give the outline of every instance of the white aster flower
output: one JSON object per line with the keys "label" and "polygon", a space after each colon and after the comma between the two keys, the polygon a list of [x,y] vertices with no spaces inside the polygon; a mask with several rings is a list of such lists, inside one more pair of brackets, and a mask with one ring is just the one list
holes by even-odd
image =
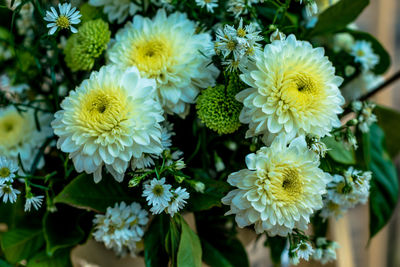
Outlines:
{"label": "white aster flower", "polygon": [[[4,109],[0,109],[0,155],[4,156],[18,163],[18,154],[20,156],[24,170],[30,170],[32,164],[40,148],[48,137],[52,136],[52,132],[50,125],[51,115],[40,112],[36,113],[41,128],[38,130],[35,123],[35,112],[33,109],[29,109],[24,112],[18,112],[12,105]],[[43,167],[44,163],[43,157],[41,157],[37,166],[39,168]]]}
{"label": "white aster flower", "polygon": [[135,16],[132,23],[127,23],[125,27],[116,33],[116,43],[108,51],[107,56],[110,63],[125,68],[136,66],[143,77],[156,79],[159,101],[168,113],[175,113],[184,118],[189,112],[189,104],[194,103],[200,89],[215,85],[215,80],[219,73],[218,69],[211,64],[211,57],[214,52],[211,37],[208,33],[196,34],[196,24],[192,21],[188,20],[185,14],[177,12],[167,16],[165,10],[161,9],[152,20],[139,15]]}
{"label": "white aster flower", "polygon": [[222,199],[222,203],[230,206],[230,211],[226,214],[234,214],[239,227],[243,227],[254,224],[257,233],[267,232],[271,236],[277,235],[286,236],[295,228],[306,231],[311,215],[323,207],[322,195],[326,193],[326,185],[330,180],[330,176],[319,168],[319,157],[307,148],[307,144],[303,136],[296,138],[287,146],[287,140],[285,135],[279,135],[273,142],[270,147],[263,147],[255,154],[249,154],[246,158],[247,168],[231,174],[228,178],[228,183],[237,188]]}
{"label": "white aster flower", "polygon": [[375,65],[379,63],[379,55],[375,54],[372,48],[372,46],[370,42],[363,40],[357,40],[351,48],[351,55],[354,56],[356,62],[361,64],[363,70],[366,71],[373,69]]}
{"label": "white aster flower", "polygon": [[328,150],[328,149],[325,143],[322,142],[319,137],[312,137],[310,140],[310,149],[314,152],[316,153],[323,158],[324,158]]}
{"label": "white aster flower", "polygon": [[279,31],[279,29],[276,29],[270,36],[270,42],[272,42],[276,40],[284,40],[286,39],[286,35],[282,32]]}
{"label": "white aster flower", "polygon": [[[146,199],[147,201],[150,206],[156,206],[161,209],[157,209],[157,211],[163,210],[169,206],[169,203],[173,195],[171,192],[171,188],[172,186],[168,184],[165,184],[166,179],[164,178],[159,179],[159,181],[156,177],[149,182],[144,184],[144,190],[142,196],[147,198]],[[155,214],[160,213],[159,211]]]}
{"label": "white aster flower", "polygon": [[246,0],[229,0],[227,3],[227,11],[233,14],[235,18],[237,18],[248,13],[248,10],[246,4]]}
{"label": "white aster flower", "polygon": [[322,137],[328,134],[333,128],[341,125],[337,115],[342,112],[343,98],[338,87],[344,80],[334,74],[335,70],[332,64],[324,54],[324,48],[313,48],[309,42],[303,41],[297,41],[295,35],[291,35],[284,40],[273,42],[265,46],[264,51],[256,54],[254,68],[250,69],[240,76],[243,81],[252,87],[238,93],[236,97],[244,106],[240,115],[240,122],[249,124],[249,129],[246,134],[246,138],[264,134],[264,141],[276,134],[284,133],[292,137],[299,135],[309,134]]}
{"label": "white aster flower", "polygon": [[47,28],[50,28],[49,35],[54,34],[58,28],[65,29],[70,29],[72,33],[76,33],[79,31],[71,25],[80,23],[80,19],[81,15],[79,11],[75,7],[71,8],[71,3],[58,4],[59,11],[59,15],[54,7],[49,8],[52,11],[46,11],[46,15],[43,20],[51,22],[47,24]]}
{"label": "white aster flower", "polygon": [[332,241],[328,241],[324,238],[322,237],[318,237],[316,241],[317,249],[316,247],[315,251],[313,255],[313,259],[319,261],[323,264],[325,264],[334,260],[336,260],[336,250],[339,246],[336,242]]}
{"label": "white aster flower", "polygon": [[189,193],[185,190],[187,189],[179,187],[172,191],[172,193],[173,195],[167,209],[167,211],[171,216],[172,217],[180,210],[185,206],[187,198],[188,200],[189,198]]}
{"label": "white aster flower", "polygon": [[108,249],[112,249],[119,256],[124,256],[129,254],[133,257],[135,257],[138,242],[140,242],[144,234],[144,229],[148,221],[148,214],[139,204],[135,202],[130,205],[126,205],[124,201],[120,203],[116,203],[114,207],[108,207],[105,215],[99,214],[96,215],[93,221],[95,228],[93,235],[96,241],[103,242]]}
{"label": "white aster flower", "polygon": [[[377,118],[375,114],[373,114],[373,109],[374,109],[376,105],[372,103],[367,102],[363,102],[362,104],[362,108],[359,110],[355,110],[358,114],[357,118],[358,122],[358,128],[359,128],[361,132],[365,133],[369,132],[370,127],[373,123],[377,122]],[[354,103],[358,104],[359,100]],[[354,104],[353,102],[353,106],[354,108]]]}
{"label": "white aster flower", "polygon": [[303,240],[299,242],[297,246],[293,251],[299,257],[297,258],[301,258],[307,261],[308,261],[310,256],[314,253],[314,250],[309,242]]}
{"label": "white aster flower", "polygon": [[16,202],[17,196],[21,192],[18,190],[13,188],[11,184],[4,184],[0,186],[0,199],[1,197],[3,198],[3,202],[6,203],[9,201],[11,203],[12,203]]}
{"label": "white aster flower", "polygon": [[138,69],[134,67],[123,70],[115,66],[104,66],[97,72],[92,72],[89,78],[68,95],[61,104],[62,109],[55,114],[55,120],[51,123],[55,134],[59,136],[57,146],[64,152],[69,153],[78,172],[94,173],[94,182],[99,182],[102,177],[102,169],[104,165],[117,181],[122,181],[126,170],[130,162],[132,169],[136,169],[136,161],[131,159],[140,159],[147,154],[161,154],[163,149],[161,143],[161,129],[160,122],[164,120],[162,109],[154,99],[155,95],[155,81],[141,78]]}
{"label": "white aster flower", "polygon": [[213,13],[215,8],[218,6],[218,0],[195,0],[197,5],[201,7],[202,8],[206,7],[208,12]]}
{"label": "white aster flower", "polygon": [[111,22],[117,21],[118,24],[120,24],[126,20],[128,16],[132,16],[138,12],[142,10],[142,2],[147,0],[141,0],[133,2],[130,0],[89,0],[89,4],[93,6],[99,7],[103,6],[103,12],[108,15],[108,20]]}
{"label": "white aster flower", "polygon": [[31,192],[26,198],[25,206],[24,207],[24,211],[27,212],[31,211],[32,206],[35,210],[37,210],[41,207],[44,196],[38,195],[39,196],[34,196]]}
{"label": "white aster flower", "polygon": [[16,171],[17,172],[19,168],[17,162],[13,160],[11,160],[5,157],[1,157],[0,155],[0,185],[2,185],[7,182],[8,182],[12,183],[15,176]]}

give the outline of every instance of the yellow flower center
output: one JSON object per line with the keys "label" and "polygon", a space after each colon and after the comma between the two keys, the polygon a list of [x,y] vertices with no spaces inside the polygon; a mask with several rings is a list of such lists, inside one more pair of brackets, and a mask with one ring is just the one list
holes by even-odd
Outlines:
{"label": "yellow flower center", "polygon": [[58,17],[56,21],[56,25],[61,28],[64,29],[68,28],[70,26],[70,22],[68,18],[66,16],[62,15]]}
{"label": "yellow flower center", "polygon": [[292,168],[284,167],[282,171],[277,171],[277,173],[270,178],[271,186],[271,194],[279,201],[288,204],[292,204],[298,201],[303,191],[302,178],[300,174],[296,169]]}
{"label": "yellow flower center", "polygon": [[358,50],[356,54],[357,54],[358,57],[361,57],[365,55],[364,51],[362,50]]}
{"label": "yellow flower center", "polygon": [[147,77],[153,78],[157,78],[161,76],[163,71],[168,70],[168,68],[173,62],[173,52],[171,40],[165,37],[160,35],[146,39],[138,40],[134,42],[132,50],[129,56],[130,62],[133,65],[137,67],[140,71],[145,73]]}
{"label": "yellow flower center", "polygon": [[162,185],[156,185],[154,186],[152,191],[155,196],[160,196],[164,193],[164,189]]}
{"label": "yellow flower center", "polygon": [[6,167],[2,167],[1,169],[0,167],[0,176],[1,178],[5,178],[9,177],[9,176],[11,173],[10,169]]}
{"label": "yellow flower center", "polygon": [[246,33],[245,29],[241,28],[240,27],[237,31],[237,35],[240,37],[244,37],[246,34]]}
{"label": "yellow flower center", "polygon": [[5,149],[9,149],[23,142],[23,138],[25,133],[24,126],[26,123],[23,117],[15,111],[15,113],[10,113],[0,119],[0,147],[3,147]]}
{"label": "yellow flower center", "polygon": [[103,135],[107,136],[110,138],[115,138],[117,137],[112,135],[118,135],[123,127],[123,123],[126,118],[128,113],[131,112],[132,107],[127,104],[127,96],[125,95],[125,91],[117,87],[111,87],[104,89],[93,90],[81,96],[82,100],[81,108],[77,112],[77,120],[83,130],[95,137]]}
{"label": "yellow flower center", "polygon": [[229,40],[231,41],[228,41],[227,45],[227,49],[231,51],[235,50],[236,46],[236,44],[233,40]]}

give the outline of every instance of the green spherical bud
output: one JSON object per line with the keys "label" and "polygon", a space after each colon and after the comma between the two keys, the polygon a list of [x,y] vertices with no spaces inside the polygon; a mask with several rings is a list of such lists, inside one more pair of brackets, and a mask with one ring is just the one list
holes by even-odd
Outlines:
{"label": "green spherical bud", "polygon": [[103,14],[101,8],[93,6],[87,3],[85,3],[80,6],[79,10],[82,16],[81,19],[82,23],[92,20],[98,19],[103,17]]}
{"label": "green spherical bud", "polygon": [[69,68],[73,71],[77,71],[82,70],[87,71],[91,70],[94,64],[96,59],[99,58],[107,47],[111,34],[108,24],[100,19],[99,19],[86,22],[78,29],[78,33],[72,35],[68,40],[64,51],[65,55],[65,60]]}
{"label": "green spherical bud", "polygon": [[207,127],[221,134],[227,134],[235,132],[240,127],[239,116],[243,105],[234,98],[238,88],[234,82],[230,82],[228,87],[221,85],[214,87],[210,87],[202,91],[199,97],[198,96],[196,107],[198,116]]}

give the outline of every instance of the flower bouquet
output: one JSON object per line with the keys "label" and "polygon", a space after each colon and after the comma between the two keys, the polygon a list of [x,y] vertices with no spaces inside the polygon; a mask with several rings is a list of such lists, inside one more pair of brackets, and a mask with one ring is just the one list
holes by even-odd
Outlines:
{"label": "flower bouquet", "polygon": [[[328,223],[340,217],[357,205],[369,203],[369,225],[371,238],[388,222],[398,199],[398,179],[392,159],[399,151],[400,133],[392,127],[400,121],[400,114],[367,100],[397,77],[384,82],[381,76],[390,66],[389,54],[373,36],[359,30],[353,22],[368,4],[369,0],[154,0],[96,0],[82,1],[0,0],[0,178],[1,266],[71,266],[70,250],[92,238],[120,257],[143,257],[147,266],[250,266],[242,243],[238,239],[238,230],[247,228],[266,239],[265,246],[271,247],[271,259],[277,264],[296,264],[301,260],[316,260],[324,263],[335,260],[338,243],[327,238]],[[183,216],[188,213],[194,214],[195,227],[189,225]]]}

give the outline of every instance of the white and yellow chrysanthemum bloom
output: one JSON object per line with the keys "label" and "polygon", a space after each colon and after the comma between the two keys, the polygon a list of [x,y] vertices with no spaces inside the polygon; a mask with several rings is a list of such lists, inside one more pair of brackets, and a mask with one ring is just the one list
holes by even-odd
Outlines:
{"label": "white and yellow chrysanthemum bloom", "polygon": [[123,70],[115,66],[106,66],[91,74],[90,78],[82,82],[61,104],[62,110],[55,113],[55,119],[52,123],[55,134],[59,136],[57,146],[64,152],[69,153],[78,172],[93,173],[95,182],[99,182],[102,177],[102,169],[104,165],[117,181],[122,181],[131,159],[140,159],[145,153],[158,154],[162,153],[160,122],[164,120],[162,108],[155,99],[155,81],[140,77],[139,71],[134,67]]}
{"label": "white and yellow chrysanthemum bloom", "polygon": [[326,184],[331,180],[330,175],[323,172],[319,167],[319,160],[318,155],[309,150],[303,136],[296,138],[287,146],[287,136],[280,134],[273,142],[270,147],[262,147],[257,153],[249,154],[246,158],[247,168],[231,174],[228,178],[228,183],[238,188],[230,192],[222,199],[222,203],[230,206],[231,210],[226,214],[234,214],[239,227],[243,227],[254,224],[257,233],[266,232],[270,235],[278,235],[285,236],[295,228],[306,231],[310,215],[323,207],[322,195],[326,193]]}
{"label": "white and yellow chrysanthemum bloom", "polygon": [[[50,125],[50,123],[52,116],[48,114],[44,114],[38,111],[37,116],[40,127],[40,132],[37,128],[35,121],[35,111],[32,109],[28,109],[23,112],[19,112],[12,105],[4,109],[0,109],[0,156],[4,156],[14,161],[18,162],[18,156],[19,154],[24,169],[28,171],[33,166],[31,166],[40,148],[44,143],[46,139],[52,135],[52,131]],[[37,167],[40,168],[44,166],[44,160],[42,156],[39,160]]]}
{"label": "white and yellow chrysanthemum bloom", "polygon": [[177,12],[167,16],[165,11],[161,9],[152,20],[138,15],[134,17],[133,22],[128,24],[116,34],[115,43],[107,53],[109,62],[124,68],[136,66],[143,77],[156,79],[159,101],[168,113],[176,113],[182,117],[186,116],[189,110],[189,103],[194,103],[200,89],[215,85],[215,80],[218,74],[218,69],[211,62],[211,57],[214,52],[211,36],[207,33],[196,34],[196,24],[188,19],[185,14]]}
{"label": "white and yellow chrysanthemum bloom", "polygon": [[339,89],[343,79],[335,75],[335,69],[332,64],[324,54],[324,48],[313,48],[309,42],[296,40],[294,34],[283,40],[278,40],[266,45],[263,52],[257,54],[255,65],[247,72],[241,75],[241,79],[252,88],[240,91],[236,98],[245,105],[240,116],[240,122],[249,124],[249,129],[246,134],[246,138],[263,134],[266,138],[280,133],[284,133],[291,137],[298,135],[309,134],[322,137],[326,135],[335,127],[340,127],[340,122],[337,115],[342,112],[344,101]]}

